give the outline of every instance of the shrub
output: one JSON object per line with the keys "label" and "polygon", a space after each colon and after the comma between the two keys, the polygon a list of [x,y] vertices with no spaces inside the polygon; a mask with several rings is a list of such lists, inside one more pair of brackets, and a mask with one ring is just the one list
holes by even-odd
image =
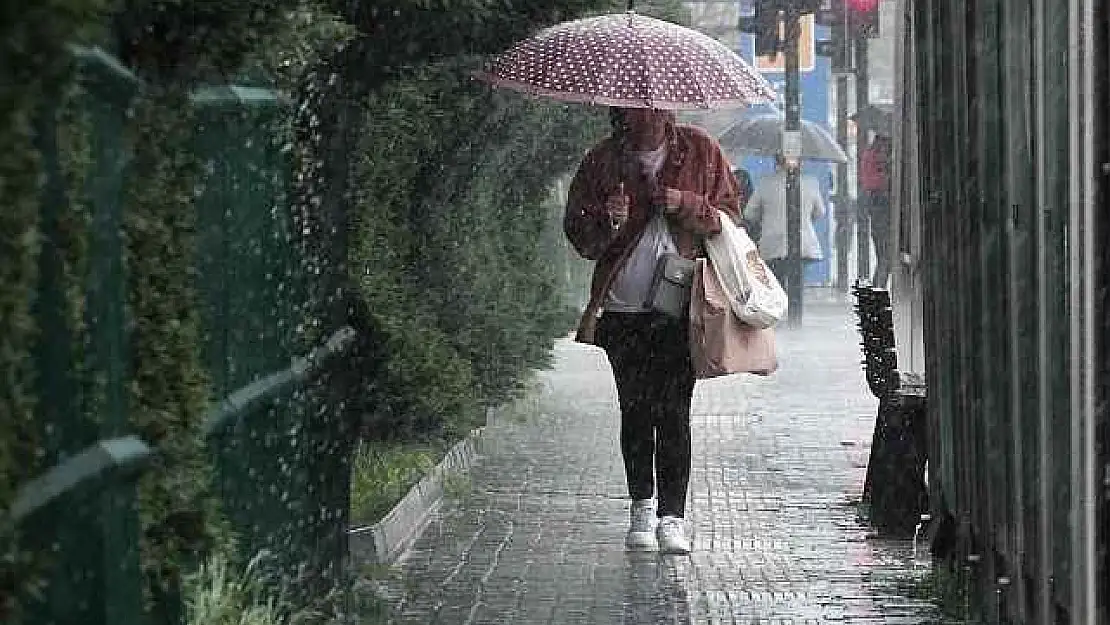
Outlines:
{"label": "shrub", "polygon": [[388,83],[368,98],[355,193],[350,268],[379,342],[378,358],[368,373],[366,404],[376,408],[374,434],[398,437],[463,433],[481,420],[481,408],[507,399],[529,368],[546,365],[552,338],[566,332],[566,307],[549,259],[536,244],[546,233],[551,216],[547,200],[550,183],[571,168],[599,130],[600,117],[589,109],[539,102],[494,92],[465,78],[475,60],[458,60],[422,68],[407,79]]}
{"label": "shrub", "polygon": [[[0,327],[0,411],[5,427],[0,430],[0,511],[8,509],[19,485],[42,469],[41,433],[37,416],[37,373],[33,356],[40,329],[31,313],[39,279],[38,264],[42,241],[40,205],[42,170],[33,127],[46,104],[64,98],[72,65],[64,43],[90,36],[96,31],[97,18],[106,3],[100,0],[45,0],[33,3],[4,3],[0,8],[0,97],[0,144],[5,147],[0,159],[0,197],[4,198],[0,218]],[[16,536],[0,531],[0,619],[18,616],[14,597],[39,584],[38,568],[27,553],[17,550]],[[70,272],[81,264],[79,221],[75,220],[70,250],[62,252]],[[75,302],[68,302],[72,321]],[[75,147],[82,143],[79,137],[74,137]],[[80,159],[67,159],[71,165]]]}
{"label": "shrub", "polygon": [[[586,149],[608,130],[601,109],[534,100],[491,89],[468,78],[482,60],[458,54],[446,60],[418,65],[376,88],[366,100],[350,206],[352,218],[349,272],[378,345],[360,389],[371,436],[383,438],[458,436],[482,421],[481,409],[512,397],[528,369],[548,365],[552,339],[565,333],[576,320],[574,308],[567,300],[567,279],[581,285],[588,266],[565,261],[566,248],[551,239],[561,239],[561,207],[550,204],[551,184],[571,172]],[[476,9],[468,30],[450,36],[464,38],[500,23],[503,31],[480,41],[489,46],[506,32],[521,33],[544,23],[549,12],[613,9],[613,3],[584,1],[506,9],[495,18]],[[417,4],[399,1],[393,13],[371,11],[383,25],[417,10]],[[406,32],[426,33],[443,26],[440,21],[462,16],[429,16]],[[646,6],[646,12],[676,17],[676,2]],[[556,268],[573,270],[569,279],[556,276]],[[437,39],[425,53],[433,58],[441,42]],[[482,46],[458,43],[458,48],[471,49]],[[384,42],[397,33],[382,32]]]}
{"label": "shrub", "polygon": [[[0,187],[6,207],[0,213],[0,380],[0,409],[8,426],[0,434],[0,509],[7,509],[18,485],[56,460],[40,442],[44,429],[84,432],[85,438],[60,439],[61,453],[71,453],[99,434],[104,390],[99,372],[87,370],[83,349],[89,338],[84,323],[86,291],[102,276],[90,275],[86,255],[89,221],[87,199],[90,165],[115,156],[91,152],[96,122],[87,116],[87,95],[76,86],[73,58],[66,43],[102,44],[118,36],[122,60],[149,81],[119,145],[129,159],[123,198],[128,352],[125,365],[128,425],[159,450],[156,465],[140,483],[142,566],[156,595],[173,589],[183,566],[199,553],[226,540],[226,529],[211,497],[208,460],[199,433],[211,399],[206,371],[200,360],[201,339],[194,253],[196,188],[207,182],[190,145],[196,126],[187,97],[197,79],[225,78],[239,67],[290,86],[320,52],[343,36],[342,26],[307,1],[213,3],[200,0],[51,0],[5,5],[0,11],[5,63],[0,68],[0,135],[8,149],[0,162]],[[11,534],[4,533],[0,547],[0,612],[15,610],[14,596],[29,596],[40,581]],[[59,258],[58,275],[46,277],[60,286],[62,326],[44,327],[38,267],[40,252]],[[42,220],[44,168],[36,131],[55,125],[60,175],[49,178],[53,218]],[[65,415],[72,423],[58,424],[35,395],[43,372],[67,382],[65,387],[50,386],[50,404],[76,407]],[[40,336],[68,350],[60,366],[36,369],[35,353]],[[36,297],[41,301],[34,317],[31,310]],[[300,7],[292,16],[284,8]]]}

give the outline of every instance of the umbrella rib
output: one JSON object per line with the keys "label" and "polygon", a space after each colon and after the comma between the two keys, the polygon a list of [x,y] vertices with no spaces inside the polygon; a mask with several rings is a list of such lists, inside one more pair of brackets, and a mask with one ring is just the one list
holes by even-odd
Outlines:
{"label": "umbrella rib", "polygon": [[[647,93],[647,98],[644,103],[651,109],[654,102],[652,95],[654,92],[654,86],[646,54],[635,54],[640,63],[640,68],[644,77],[644,82]],[[636,16],[630,14],[628,22],[628,27],[631,31],[632,37],[636,41],[638,48],[637,52],[642,52],[644,48],[644,42],[639,32],[633,25],[633,20]]]}

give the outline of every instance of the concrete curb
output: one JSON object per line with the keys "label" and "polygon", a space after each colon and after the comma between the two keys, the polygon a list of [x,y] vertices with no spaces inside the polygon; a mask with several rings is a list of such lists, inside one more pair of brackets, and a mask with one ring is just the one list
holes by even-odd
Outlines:
{"label": "concrete curb", "polygon": [[468,436],[454,445],[440,462],[412,488],[384,518],[374,525],[351,527],[348,531],[349,555],[352,563],[385,565],[393,563],[423,530],[443,499],[447,476],[468,472],[480,454],[487,428],[494,422],[498,409],[487,410],[487,425],[471,431]]}

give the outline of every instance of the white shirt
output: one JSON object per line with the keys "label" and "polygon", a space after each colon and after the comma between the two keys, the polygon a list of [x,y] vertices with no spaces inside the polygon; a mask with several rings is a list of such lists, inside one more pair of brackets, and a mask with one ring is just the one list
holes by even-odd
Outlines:
{"label": "white shirt", "polygon": [[[658,214],[650,221],[640,239],[611,286],[603,309],[613,312],[649,312],[648,297],[659,258],[665,254],[676,252],[676,248],[665,218],[662,214]],[[646,152],[632,152],[640,161],[646,176],[650,179],[654,179],[664,164],[666,157],[666,143],[656,149]]]}
{"label": "white shirt", "polygon": [[[788,258],[788,248],[785,179],[785,172],[779,171],[760,180],[752,197],[745,208],[744,215],[748,219],[761,225],[761,234],[758,246],[761,257],[767,260]],[[824,205],[820,193],[820,186],[817,180],[810,176],[801,176],[801,254],[804,259],[821,260],[823,256],[820,244],[812,221],[824,215]]]}

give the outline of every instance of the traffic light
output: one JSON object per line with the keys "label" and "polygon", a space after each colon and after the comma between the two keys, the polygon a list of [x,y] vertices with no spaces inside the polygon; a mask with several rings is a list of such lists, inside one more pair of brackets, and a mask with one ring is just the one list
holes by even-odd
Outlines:
{"label": "traffic light", "polygon": [[830,58],[831,69],[835,74],[851,71],[851,50],[847,26],[844,0],[824,0],[815,13],[815,20],[817,24],[825,26],[830,29],[829,39],[817,42],[816,50],[819,55]]}
{"label": "traffic light", "polygon": [[848,26],[854,37],[873,38],[879,37],[879,12],[880,0],[843,0],[846,4]]}
{"label": "traffic light", "polygon": [[787,4],[799,14],[809,14],[818,12],[830,0],[787,0]]}
{"label": "traffic light", "polygon": [[824,40],[816,42],[816,51],[818,55],[830,58],[830,70],[835,74],[844,73],[848,73],[852,72],[850,43],[846,38],[836,33],[837,28],[833,27],[833,34],[829,40]]}
{"label": "traffic light", "polygon": [[773,0],[755,0],[754,5],[755,12],[753,16],[741,17],[739,26],[742,33],[755,34],[755,56],[774,56],[778,52],[780,45],[780,3]]}
{"label": "traffic light", "polygon": [[844,0],[823,0],[815,11],[815,22],[819,25],[829,27],[834,27],[838,25],[843,25],[845,13],[844,12]]}

